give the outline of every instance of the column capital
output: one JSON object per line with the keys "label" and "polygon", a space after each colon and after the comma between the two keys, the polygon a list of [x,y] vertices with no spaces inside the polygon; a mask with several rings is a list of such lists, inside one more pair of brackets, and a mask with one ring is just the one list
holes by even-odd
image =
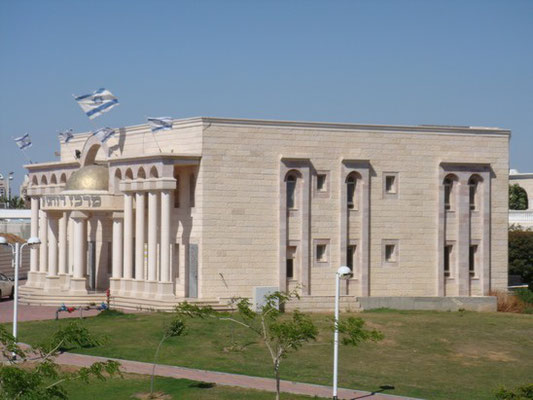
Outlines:
{"label": "column capital", "polygon": [[81,220],[87,219],[89,218],[89,214],[85,212],[79,211],[72,211],[69,218]]}
{"label": "column capital", "polygon": [[113,212],[112,215],[112,219],[115,220],[120,220],[124,219],[124,212]]}

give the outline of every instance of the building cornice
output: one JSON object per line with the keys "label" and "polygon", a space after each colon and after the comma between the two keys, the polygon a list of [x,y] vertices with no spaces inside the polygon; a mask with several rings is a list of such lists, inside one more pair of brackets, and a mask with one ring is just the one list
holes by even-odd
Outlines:
{"label": "building cornice", "polygon": [[55,162],[50,162],[31,164],[24,165],[23,167],[27,169],[32,172],[43,170],[48,170],[62,168],[79,168],[81,164],[77,161],[73,161],[65,162],[57,161]]}
{"label": "building cornice", "polygon": [[110,158],[107,160],[110,165],[125,163],[128,163],[133,161],[137,162],[144,161],[175,160],[179,160],[194,161],[199,162],[201,159],[201,155],[193,154],[164,153],[155,153],[151,154],[146,154],[116,157],[117,158]]}
{"label": "building cornice", "polygon": [[214,117],[201,117],[201,120],[208,124],[224,125],[270,127],[282,127],[312,129],[347,130],[362,131],[396,132],[409,133],[438,134],[467,135],[488,135],[511,136],[511,130],[494,127],[460,126],[426,125],[383,125],[363,124],[341,123],[319,122],[289,121],[264,120],[244,119],[218,118]]}

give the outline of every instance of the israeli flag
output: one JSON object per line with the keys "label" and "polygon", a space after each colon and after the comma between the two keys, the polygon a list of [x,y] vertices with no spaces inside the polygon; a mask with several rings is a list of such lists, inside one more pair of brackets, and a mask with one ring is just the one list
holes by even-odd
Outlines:
{"label": "israeli flag", "polygon": [[104,88],[101,88],[91,94],[79,96],[75,97],[75,99],[78,103],[78,104],[90,119],[93,119],[97,117],[110,110],[119,103],[118,100],[111,92]]}
{"label": "israeli flag", "polygon": [[98,131],[93,132],[93,136],[97,137],[100,141],[102,143],[104,143],[116,133],[114,129],[107,127],[106,128],[102,128],[97,130]]}
{"label": "israeli flag", "polygon": [[14,138],[14,140],[21,151],[32,146],[32,143],[28,133],[26,133],[26,134],[20,137],[16,138]]}
{"label": "israeli flag", "polygon": [[63,140],[64,143],[69,143],[70,140],[74,137],[72,129],[68,129],[70,130],[66,130],[61,132],[60,131],[58,135],[61,140]]}
{"label": "israeli flag", "polygon": [[147,120],[148,124],[150,127],[153,133],[155,133],[162,130],[168,130],[172,129],[172,127],[173,121],[171,117],[166,117],[152,118],[148,117]]}

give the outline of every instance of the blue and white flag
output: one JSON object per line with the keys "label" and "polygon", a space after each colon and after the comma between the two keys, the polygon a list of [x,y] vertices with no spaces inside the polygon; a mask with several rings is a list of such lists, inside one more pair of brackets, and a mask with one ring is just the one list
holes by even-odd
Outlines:
{"label": "blue and white flag", "polygon": [[106,128],[102,128],[97,130],[98,131],[93,132],[93,136],[97,137],[100,141],[102,143],[104,143],[116,133],[114,129],[107,127]]}
{"label": "blue and white flag", "polygon": [[67,143],[74,137],[72,129],[69,129],[58,133],[59,138],[63,140],[64,143]]}
{"label": "blue and white flag", "polygon": [[21,151],[32,146],[32,143],[28,133],[26,133],[26,134],[20,137],[16,138],[14,138],[14,140]]}
{"label": "blue and white flag", "polygon": [[115,106],[119,104],[118,100],[111,92],[104,88],[101,88],[91,94],[79,96],[75,97],[75,99],[78,103],[78,104],[90,119],[93,119],[106,112],[111,110]]}
{"label": "blue and white flag", "polygon": [[171,117],[166,117],[152,118],[148,117],[147,120],[148,124],[150,127],[153,133],[155,133],[162,130],[168,130],[172,129],[172,127],[173,121]]}

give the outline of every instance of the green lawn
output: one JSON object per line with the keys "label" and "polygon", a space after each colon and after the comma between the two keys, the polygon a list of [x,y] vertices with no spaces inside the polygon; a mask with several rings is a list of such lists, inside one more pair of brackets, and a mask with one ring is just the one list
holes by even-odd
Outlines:
{"label": "green lawn", "polygon": [[[231,400],[240,399],[261,400],[270,400],[274,397],[273,393],[222,386],[216,386],[209,384],[191,381],[183,379],[161,378],[156,378],[156,392],[162,392],[169,396],[165,400],[169,399],[192,400]],[[115,400],[136,399],[135,395],[148,393],[150,383],[148,377],[136,376],[128,376],[124,379],[114,379],[89,385],[83,385],[72,383],[65,386],[69,395],[69,400]],[[282,395],[282,399],[301,400],[312,400],[313,398],[305,396],[300,396],[292,395]]]}
{"label": "green lawn", "polygon": [[[360,313],[370,326],[377,328],[385,334],[385,339],[378,343],[366,343],[357,348],[340,348],[339,386],[374,391],[382,385],[392,385],[396,388],[388,393],[431,399],[490,399],[499,384],[510,387],[533,382],[533,316],[521,314],[460,312],[385,311]],[[191,320],[188,336],[169,339],[161,350],[160,363],[197,368],[271,377],[271,363],[266,351],[249,332],[228,322],[212,320]],[[80,353],[152,362],[153,353],[160,338],[162,324],[172,317],[167,313],[146,314],[88,318],[84,322],[92,331],[107,335],[109,339],[107,344],[98,348],[79,350]],[[282,363],[282,379],[331,385],[332,367],[332,332],[324,328],[318,341],[307,346]],[[27,322],[19,325],[20,341],[36,343],[68,320]],[[236,342],[249,344],[243,352],[227,352],[233,337]],[[326,326],[328,317],[324,315],[313,315],[315,322],[322,327]]]}

